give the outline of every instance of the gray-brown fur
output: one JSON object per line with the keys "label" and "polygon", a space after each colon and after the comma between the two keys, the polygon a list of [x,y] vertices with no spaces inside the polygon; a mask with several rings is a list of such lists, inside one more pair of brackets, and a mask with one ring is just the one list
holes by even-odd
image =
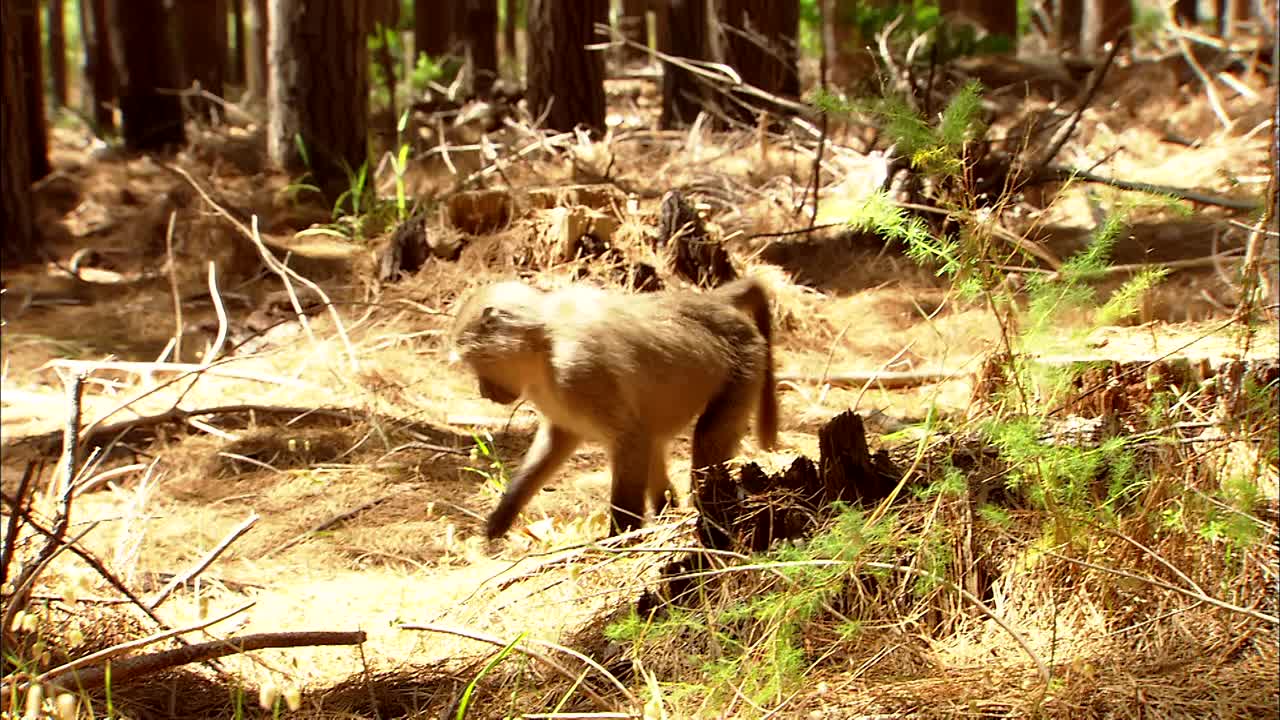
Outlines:
{"label": "gray-brown fur", "polygon": [[503,536],[526,503],[585,439],[607,446],[613,467],[611,528],[616,532],[640,526],[647,501],[658,513],[674,495],[665,469],[668,442],[697,417],[693,437],[694,468],[725,462],[734,455],[754,411],[760,445],[771,448],[776,440],[777,412],[772,365],[770,318],[767,293],[757,280],[743,279],[708,293],[682,291],[629,295],[579,286],[545,293],[520,283],[506,282],[487,286],[471,294],[456,313],[450,339],[454,352],[476,373],[482,397],[505,404],[522,397],[534,404],[543,416],[534,442],[486,527],[489,538]]}

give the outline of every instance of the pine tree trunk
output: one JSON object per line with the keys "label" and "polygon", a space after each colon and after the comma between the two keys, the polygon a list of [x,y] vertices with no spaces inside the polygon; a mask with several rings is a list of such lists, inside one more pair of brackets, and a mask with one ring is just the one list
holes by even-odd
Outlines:
{"label": "pine tree trunk", "polygon": [[64,0],[47,0],[46,13],[51,94],[51,100],[56,108],[65,107],[67,103],[67,74],[64,23]]}
{"label": "pine tree trunk", "polygon": [[1084,24],[1085,5],[1084,0],[1057,0],[1057,33],[1058,49],[1068,51],[1081,50]]}
{"label": "pine tree trunk", "polygon": [[[20,48],[22,59],[20,66],[25,89],[26,139],[29,146],[29,159],[30,181],[38,180],[48,175],[51,170],[48,157],[46,115],[45,117],[40,22],[37,0],[0,0],[6,4],[13,4],[18,12],[17,20],[21,35],[18,43],[14,47]],[[4,52],[11,52],[7,44]],[[8,113],[11,106],[5,106]]]}
{"label": "pine tree trunk", "polygon": [[116,76],[119,80],[119,102],[122,119],[122,132],[127,149],[138,151],[160,150],[169,145],[185,143],[182,106],[178,95],[159,92],[180,86],[180,67],[170,39],[171,35],[163,0],[107,0],[107,12]]}
{"label": "pine tree trunk", "polygon": [[545,127],[568,132],[580,123],[597,132],[603,132],[605,116],[604,77],[604,60],[601,52],[587,50],[585,46],[599,41],[593,30],[594,23],[607,23],[608,0],[529,0],[527,14],[527,98],[530,111],[535,118],[545,116]]}
{"label": "pine tree trunk", "polygon": [[1092,15],[1095,20],[1096,32],[1090,34],[1094,37],[1090,47],[1095,51],[1112,42],[1125,43],[1129,41],[1131,27],[1133,20],[1133,11],[1132,0],[1089,0],[1093,7]]}
{"label": "pine tree trunk", "polygon": [[1174,14],[1179,23],[1186,27],[1193,27],[1199,23],[1198,0],[1176,0],[1174,4]]}
{"label": "pine tree trunk", "polygon": [[20,21],[15,0],[4,0],[0,5],[0,31],[3,35],[3,50],[0,54],[0,101],[5,109],[0,115],[0,236],[0,259],[6,266],[38,259],[38,246],[32,221],[30,150],[27,137],[26,87],[22,69],[22,53],[9,51],[22,46]]}
{"label": "pine tree trunk", "polygon": [[[707,0],[661,0],[659,31],[657,35],[659,49],[668,55],[695,60],[706,60],[709,56],[707,41]],[[667,129],[682,127],[692,123],[703,108],[705,95],[703,86],[694,74],[673,64],[663,62],[663,99],[661,127]]]}
{"label": "pine tree trunk", "polygon": [[[183,85],[189,88],[194,81],[199,83],[201,89],[219,97],[224,96],[225,59],[227,55],[226,0],[183,0],[177,7],[178,13],[180,45],[182,49]],[[214,101],[201,97],[190,97],[190,106],[197,117],[216,123],[222,114],[222,108]]]}
{"label": "pine tree trunk", "polygon": [[229,84],[239,85],[243,86],[245,82],[245,14],[244,0],[230,0],[230,6],[232,37],[228,55],[227,75],[226,79]]}
{"label": "pine tree trunk", "polygon": [[454,45],[457,39],[458,14],[455,1],[441,2],[437,0],[414,0],[414,11],[415,57],[424,54],[436,60],[455,51]]}
{"label": "pine tree trunk", "polygon": [[[737,71],[745,83],[771,94],[791,99],[799,98],[799,87],[797,37],[799,18],[799,4],[797,0],[724,0],[721,4],[721,20],[724,37],[725,62]],[[746,124],[754,124],[761,109],[785,115],[788,111],[752,95],[734,93],[736,101],[729,110],[729,115]]]}
{"label": "pine tree trunk", "polygon": [[106,0],[80,0],[80,30],[84,49],[82,70],[83,78],[81,90],[84,111],[94,125],[94,132],[100,136],[114,129],[114,119],[110,104],[116,99],[115,78],[112,65],[110,39],[106,19]]}
{"label": "pine tree trunk", "polygon": [[246,39],[244,52],[245,72],[245,98],[250,107],[265,108],[268,82],[267,75],[267,51],[269,31],[269,14],[267,8],[267,0],[246,0],[245,11]]}
{"label": "pine tree trunk", "polygon": [[[348,175],[357,173],[366,162],[369,88],[368,57],[365,35],[368,28],[366,5],[346,0],[271,0],[269,27],[269,126],[267,136],[269,157],[280,167],[292,173],[309,172],[313,183],[319,187],[330,204],[351,187]],[[306,153],[305,159],[295,138],[299,139]]]}
{"label": "pine tree trunk", "polygon": [[621,55],[623,62],[647,62],[648,54],[645,50],[648,46],[649,38],[647,14],[650,4],[649,0],[622,0],[621,11],[617,20],[619,33],[638,46],[628,45],[624,47]]}
{"label": "pine tree trunk", "polygon": [[503,52],[513,68],[518,65],[517,44],[516,37],[520,12],[519,5],[519,0],[504,0],[504,8],[505,14],[503,28],[503,41],[504,47]]}
{"label": "pine tree trunk", "polygon": [[472,74],[472,92],[479,97],[487,95],[498,75],[497,35],[498,31],[498,15],[497,0],[465,0],[464,7],[465,11],[464,24],[467,58]]}

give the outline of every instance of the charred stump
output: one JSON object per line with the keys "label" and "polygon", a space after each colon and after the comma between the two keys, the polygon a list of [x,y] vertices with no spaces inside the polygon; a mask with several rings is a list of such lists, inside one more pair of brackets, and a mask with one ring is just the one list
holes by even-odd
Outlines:
{"label": "charred stump", "polygon": [[674,272],[701,287],[715,287],[737,279],[737,274],[732,265],[727,252],[718,241],[711,239],[701,218],[677,189],[666,192],[661,204],[659,233],[657,244],[659,248],[668,248]]}
{"label": "charred stump", "polygon": [[693,500],[699,511],[698,532],[701,541],[707,548],[765,551],[775,540],[800,538],[808,534],[831,514],[830,504],[837,501],[855,505],[871,505],[888,497],[902,475],[883,451],[872,454],[869,450],[861,417],[853,412],[845,412],[832,419],[819,432],[819,459],[817,463],[801,456],[780,474],[770,477],[756,464],[745,465],[735,474],[723,464],[695,472]]}

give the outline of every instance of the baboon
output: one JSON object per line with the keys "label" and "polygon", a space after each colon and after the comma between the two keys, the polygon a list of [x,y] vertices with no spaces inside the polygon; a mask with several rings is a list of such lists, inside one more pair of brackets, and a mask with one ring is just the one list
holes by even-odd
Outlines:
{"label": "baboon", "polygon": [[776,442],[777,419],[769,296],[759,280],[744,278],[707,293],[676,291],[631,295],[578,286],[546,293],[516,281],[492,284],[473,293],[459,306],[451,332],[452,358],[466,363],[477,376],[481,396],[506,405],[522,397],[534,404],[542,417],[532,445],[486,525],[488,538],[503,537],[525,505],[584,439],[605,444],[611,459],[611,534],[641,526],[647,502],[659,514],[675,496],[665,468],[667,443],[697,417],[692,439],[692,466],[699,469],[729,460],[736,452],[754,410],[759,445],[771,449]]}

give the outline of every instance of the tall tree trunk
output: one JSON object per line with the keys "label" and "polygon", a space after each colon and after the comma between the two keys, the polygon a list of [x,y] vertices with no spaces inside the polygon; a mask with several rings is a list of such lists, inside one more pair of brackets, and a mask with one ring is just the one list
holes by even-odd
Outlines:
{"label": "tall tree trunk", "polygon": [[[269,157],[283,169],[296,173],[307,171],[331,204],[350,187],[348,173],[356,173],[367,160],[368,97],[369,93],[368,56],[365,35],[368,27],[365,4],[344,0],[270,0],[269,43],[269,126],[267,136]],[[298,147],[299,141],[306,152],[305,159]]]}
{"label": "tall tree trunk", "polygon": [[1249,0],[1215,0],[1216,22],[1218,35],[1225,38],[1233,32],[1239,21],[1249,19],[1251,12]]}
{"label": "tall tree trunk", "polygon": [[116,91],[109,34],[106,19],[106,0],[80,0],[80,27],[84,53],[82,69],[83,79],[81,92],[84,111],[94,125],[94,132],[100,136],[114,129],[114,118],[110,105],[116,98]]}
{"label": "tall tree trunk", "polygon": [[647,14],[650,4],[649,0],[622,0],[620,13],[617,19],[617,28],[621,35],[636,45],[626,45],[620,54],[623,62],[646,62],[649,54],[645,51],[648,47],[649,38]]}
{"label": "tall tree trunk", "polygon": [[604,60],[601,52],[587,50],[585,46],[599,41],[594,32],[593,24],[607,22],[608,0],[527,0],[527,98],[530,111],[536,118],[545,115],[545,127],[566,132],[581,124],[597,132],[603,132],[605,116],[604,77]]}
{"label": "tall tree trunk", "polygon": [[[724,35],[725,62],[737,71],[745,83],[771,94],[790,99],[799,98],[799,88],[797,36],[799,19],[799,4],[797,0],[722,0],[720,19]],[[754,124],[761,109],[779,114],[787,114],[787,110],[750,95],[735,92],[735,101],[728,114],[743,123]]]}
{"label": "tall tree trunk", "polygon": [[503,53],[513,68],[517,66],[519,61],[517,53],[516,38],[520,13],[519,0],[504,0],[504,19],[502,31],[503,43]]}
{"label": "tall tree trunk", "polygon": [[[659,49],[668,55],[695,60],[706,60],[710,56],[707,40],[708,27],[707,0],[661,0],[659,30],[657,34]],[[693,122],[703,108],[705,97],[705,88],[696,76],[687,70],[670,63],[663,62],[663,99],[661,125],[664,129],[681,127]]]}
{"label": "tall tree trunk", "polygon": [[[224,95],[225,60],[227,55],[227,24],[226,0],[183,0],[177,6],[180,44],[182,48],[183,84],[188,87],[198,82],[201,89],[220,98]],[[217,123],[223,110],[216,102],[203,97],[192,96],[189,106],[197,117]]]}
{"label": "tall tree trunk", "polygon": [[1198,0],[1176,0],[1174,4],[1174,16],[1180,24],[1186,27],[1193,27],[1199,23],[1199,4]]}
{"label": "tall tree trunk", "polygon": [[1077,51],[1081,49],[1082,37],[1084,26],[1085,0],[1058,0],[1057,6],[1056,30],[1058,49],[1068,51]]}
{"label": "tall tree trunk", "polygon": [[464,0],[465,15],[464,22],[466,42],[467,63],[472,74],[472,92],[478,96],[486,96],[498,76],[497,35],[498,29],[498,13],[497,0]]}
{"label": "tall tree trunk", "polygon": [[1016,50],[1017,32],[1017,0],[944,0],[938,4],[944,15],[951,12],[959,12],[989,33],[1004,36],[1011,39]]}
{"label": "tall tree trunk", "polygon": [[64,25],[64,0],[47,0],[46,11],[51,97],[54,106],[59,108],[67,106],[67,73]]}
{"label": "tall tree trunk", "polygon": [[1111,42],[1125,43],[1129,41],[1131,27],[1133,20],[1133,11],[1132,0],[1088,0],[1092,11],[1085,16],[1093,19],[1093,32],[1086,31],[1086,35],[1089,39],[1088,46],[1094,52]]}
{"label": "tall tree trunk", "polygon": [[33,261],[39,258],[39,247],[32,220],[30,149],[27,136],[27,90],[22,66],[23,54],[12,50],[23,46],[21,21],[16,0],[4,0],[0,5],[0,31],[3,35],[3,49],[0,53],[0,101],[5,109],[0,115],[0,237],[0,260],[6,265]]}
{"label": "tall tree trunk", "polygon": [[[41,54],[42,54],[40,24],[37,0],[0,0],[6,4],[14,4],[17,11],[17,20],[21,35],[18,43],[14,46],[6,46],[4,52],[10,52],[9,47],[18,47],[22,55],[21,69],[26,96],[24,105],[26,114],[26,139],[29,146],[29,168],[32,181],[45,177],[51,170],[48,157],[47,136]],[[13,106],[5,106],[8,113]]]}
{"label": "tall tree trunk", "polygon": [[268,82],[267,77],[267,56],[269,16],[267,8],[267,0],[245,0],[246,43],[243,55],[245,63],[245,102],[252,108],[265,109]]}
{"label": "tall tree trunk", "polygon": [[229,11],[230,9],[232,34],[228,57],[227,78],[228,83],[242,86],[245,82],[245,29],[244,0],[230,0]]}
{"label": "tall tree trunk", "polygon": [[457,2],[452,0],[444,2],[436,0],[414,0],[414,11],[415,57],[425,53],[434,60],[438,60],[443,56],[456,53],[458,19]]}
{"label": "tall tree trunk", "polygon": [[824,3],[825,24],[824,28],[828,70],[828,82],[836,88],[860,92],[863,88],[871,89],[876,81],[876,59],[872,51],[868,49],[869,38],[863,38],[857,23],[857,9],[860,0],[818,0]]}
{"label": "tall tree trunk", "polygon": [[171,144],[185,143],[182,105],[179,96],[168,92],[180,86],[179,65],[173,48],[163,0],[107,0],[107,10],[114,64],[119,82],[119,102],[122,120],[122,132],[127,149],[138,151],[160,150]]}

